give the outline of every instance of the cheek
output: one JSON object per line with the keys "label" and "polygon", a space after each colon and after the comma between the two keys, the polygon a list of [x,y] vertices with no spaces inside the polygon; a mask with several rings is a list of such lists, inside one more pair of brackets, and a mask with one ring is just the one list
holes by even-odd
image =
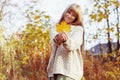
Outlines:
{"label": "cheek", "polygon": [[76,17],[71,14],[67,14],[67,12],[64,16],[64,20],[68,23],[72,23],[75,19],[75,18]]}
{"label": "cheek", "polygon": [[75,18],[74,16],[73,16],[71,16],[71,20],[73,20],[74,22]]}
{"label": "cheek", "polygon": [[72,22],[76,19],[75,18],[74,16],[71,16],[67,18],[70,20],[68,21]]}
{"label": "cheek", "polygon": [[68,17],[70,15],[66,13],[65,15],[64,13],[64,18]]}

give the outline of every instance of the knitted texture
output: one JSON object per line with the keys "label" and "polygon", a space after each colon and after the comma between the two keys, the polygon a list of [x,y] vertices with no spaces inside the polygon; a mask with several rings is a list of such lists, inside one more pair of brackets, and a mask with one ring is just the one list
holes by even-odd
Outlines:
{"label": "knitted texture", "polygon": [[52,45],[53,43],[52,47],[52,51],[48,66],[47,67],[48,76],[51,77],[53,77],[53,74],[61,74],[69,77],[76,80],[80,80],[82,78],[83,74],[83,61],[80,47],[83,42],[82,39],[83,41],[82,37],[83,39],[82,34],[83,36],[83,28],[80,26],[71,26],[71,32],[67,33],[68,37],[68,40],[62,44],[57,47],[55,43],[54,42],[53,40]]}

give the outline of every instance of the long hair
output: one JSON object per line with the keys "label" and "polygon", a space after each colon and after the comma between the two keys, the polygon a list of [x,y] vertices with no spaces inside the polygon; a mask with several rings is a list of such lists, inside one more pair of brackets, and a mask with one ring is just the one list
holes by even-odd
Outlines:
{"label": "long hair", "polygon": [[74,11],[77,15],[76,19],[70,24],[72,25],[77,25],[82,27],[83,29],[83,44],[81,46],[81,50],[83,54],[84,50],[84,29],[83,24],[82,11],[80,6],[76,4],[71,4],[63,13],[61,18],[59,22],[60,24],[64,19],[65,12],[66,13],[69,11]]}
{"label": "long hair", "polygon": [[59,23],[63,21],[64,19],[65,12],[66,13],[69,11],[73,11],[77,14],[77,18],[75,19],[76,20],[71,23],[73,25],[78,25],[83,26],[83,22],[82,15],[81,7],[79,5],[75,4],[71,4],[63,13],[61,18],[59,22]]}

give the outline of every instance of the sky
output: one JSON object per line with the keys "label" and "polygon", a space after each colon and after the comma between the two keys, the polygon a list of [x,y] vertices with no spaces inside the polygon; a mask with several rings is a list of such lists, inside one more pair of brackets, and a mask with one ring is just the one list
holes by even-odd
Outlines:
{"label": "sky", "polygon": [[[98,24],[93,22],[93,24],[92,22],[90,26],[88,15],[91,13],[93,6],[92,7],[92,3],[93,5],[92,0],[6,0],[6,1],[5,5],[4,2],[5,0],[0,0],[0,4],[1,6],[4,5],[3,12],[3,15],[5,15],[2,22],[6,29],[6,34],[4,35],[8,36],[17,31],[20,31],[25,29],[26,24],[28,20],[25,18],[26,14],[26,10],[30,8],[32,5],[33,9],[37,9],[41,11],[45,11],[47,15],[49,15],[54,23],[57,23],[59,20],[63,12],[70,4],[75,3],[79,4],[81,6],[83,14],[83,19],[85,30],[85,40],[91,40],[90,36],[89,35],[89,34],[93,34],[97,32],[96,24],[97,26]],[[89,49],[95,45],[99,43],[99,41],[95,40],[94,40],[90,42],[86,42],[85,44],[85,48],[88,49]],[[101,39],[101,43],[103,40],[105,43],[105,39],[103,39],[105,38]],[[103,24],[100,25],[103,26]],[[34,3],[35,2],[37,3]]]}
{"label": "sky", "polygon": [[[66,1],[62,0],[6,0],[6,4],[5,6],[4,4],[3,12],[4,12],[3,14],[5,15],[3,19],[3,23],[7,30],[7,32],[6,30],[7,34],[11,34],[18,29],[24,26],[25,26],[25,24],[27,21],[25,17],[25,12],[30,6],[34,6],[34,9],[37,9],[41,11],[46,11],[47,14],[50,15],[53,21],[56,22],[60,19],[60,17],[65,9],[71,4],[73,3],[77,3],[81,5],[82,9],[83,7],[87,2],[89,0],[64,0]],[[1,5],[3,5],[3,3],[5,0],[1,0]],[[37,1],[37,3],[33,3],[36,1]]]}

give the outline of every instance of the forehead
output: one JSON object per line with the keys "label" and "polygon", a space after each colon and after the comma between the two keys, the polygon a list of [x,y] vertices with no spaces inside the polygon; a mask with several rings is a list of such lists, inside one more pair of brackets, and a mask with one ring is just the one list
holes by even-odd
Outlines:
{"label": "forehead", "polygon": [[77,12],[73,9],[71,8],[66,11],[68,12]]}
{"label": "forehead", "polygon": [[67,10],[67,12],[71,12],[77,14],[77,11],[75,9],[71,8]]}
{"label": "forehead", "polygon": [[73,9],[69,9],[66,11],[75,15],[77,15],[77,11]]}

